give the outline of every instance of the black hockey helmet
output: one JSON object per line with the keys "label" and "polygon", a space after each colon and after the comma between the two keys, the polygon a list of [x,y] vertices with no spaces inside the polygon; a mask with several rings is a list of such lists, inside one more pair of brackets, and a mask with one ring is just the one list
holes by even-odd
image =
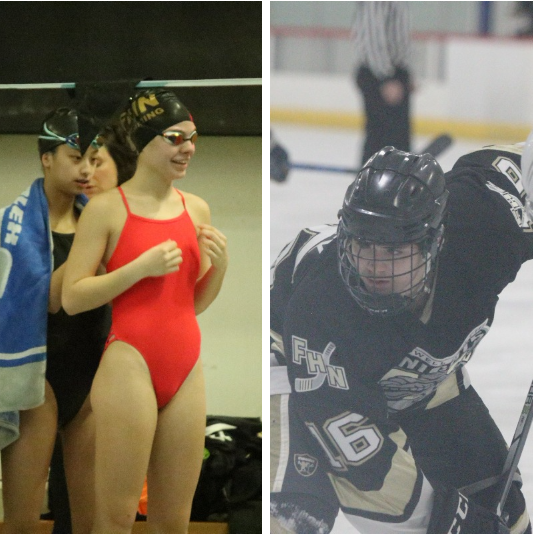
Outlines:
{"label": "black hockey helmet", "polygon": [[408,308],[422,291],[429,291],[429,274],[434,265],[442,243],[443,223],[448,195],[443,171],[435,159],[429,154],[418,155],[397,150],[392,147],[385,147],[367,161],[347,190],[342,208],[339,212],[338,247],[340,273],[350,293],[362,307],[372,313],[383,315],[395,314]]}

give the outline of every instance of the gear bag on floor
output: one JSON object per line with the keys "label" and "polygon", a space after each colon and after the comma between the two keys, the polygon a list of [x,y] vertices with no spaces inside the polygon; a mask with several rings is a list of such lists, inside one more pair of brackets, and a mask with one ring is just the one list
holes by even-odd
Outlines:
{"label": "gear bag on floor", "polygon": [[262,424],[259,418],[252,418],[221,416],[207,416],[207,422],[205,444],[205,455],[199,481],[193,502],[191,521],[228,521],[230,534],[253,534],[261,532],[261,459],[262,443],[261,434]]}

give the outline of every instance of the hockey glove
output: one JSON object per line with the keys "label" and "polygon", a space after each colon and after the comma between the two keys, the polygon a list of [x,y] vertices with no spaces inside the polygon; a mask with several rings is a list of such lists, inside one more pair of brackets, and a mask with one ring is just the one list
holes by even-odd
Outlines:
{"label": "hockey glove", "polygon": [[510,534],[510,530],[498,516],[459,493],[456,489],[445,487],[436,487],[433,508],[427,534]]}

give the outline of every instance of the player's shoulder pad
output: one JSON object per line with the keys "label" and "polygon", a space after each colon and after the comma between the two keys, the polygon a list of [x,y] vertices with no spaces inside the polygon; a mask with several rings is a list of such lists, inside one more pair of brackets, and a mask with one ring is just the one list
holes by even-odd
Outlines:
{"label": "player's shoulder pad", "polygon": [[328,224],[320,226],[312,227],[301,230],[294,240],[286,245],[279,254],[271,269],[271,283],[276,272],[282,264],[291,265],[291,282],[294,282],[297,275],[306,270],[305,266],[311,263],[312,259],[317,257],[324,252],[326,246],[334,240],[337,230],[337,224]]}
{"label": "player's shoulder pad", "polygon": [[449,186],[458,180],[484,189],[504,201],[501,205],[506,206],[516,224],[524,231],[529,233],[533,232],[533,227],[526,214],[525,205],[525,192],[521,177],[521,159],[524,143],[513,145],[495,145],[486,147],[461,157],[447,175],[447,182]]}
{"label": "player's shoulder pad", "polygon": [[496,173],[509,180],[512,185],[511,192],[521,189],[521,159],[524,143],[520,143],[513,145],[495,145],[487,146],[464,155],[460,157],[454,165],[450,173],[452,175],[468,170],[477,171],[477,175],[490,181],[490,176]]}

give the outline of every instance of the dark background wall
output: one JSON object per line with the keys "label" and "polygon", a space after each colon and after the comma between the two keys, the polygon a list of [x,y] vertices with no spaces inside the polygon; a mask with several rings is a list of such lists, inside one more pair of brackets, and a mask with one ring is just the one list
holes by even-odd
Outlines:
{"label": "dark background wall", "polygon": [[[104,81],[123,79],[182,80],[244,78],[261,78],[261,18],[261,1],[230,2],[143,1],[139,2],[2,2],[2,16],[0,20],[0,84],[65,83]],[[227,135],[261,135],[261,86],[233,86],[229,87],[184,88],[173,89],[190,109],[202,134]],[[67,90],[11,90],[0,90],[0,133],[35,133],[43,117],[50,109],[71,103]]]}

